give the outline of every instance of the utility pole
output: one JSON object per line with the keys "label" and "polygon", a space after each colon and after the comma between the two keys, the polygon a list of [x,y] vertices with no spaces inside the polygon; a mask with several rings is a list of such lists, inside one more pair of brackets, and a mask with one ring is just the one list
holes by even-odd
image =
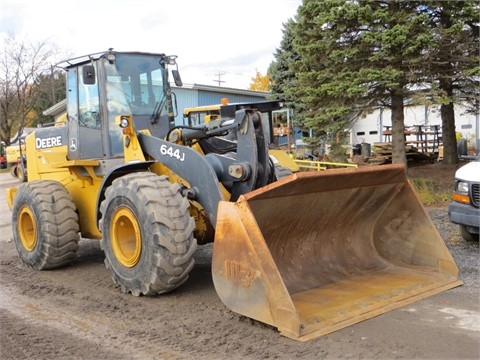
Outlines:
{"label": "utility pole", "polygon": [[222,85],[220,84],[226,81],[221,80],[221,76],[225,75],[226,73],[227,72],[222,72],[218,71],[217,74],[214,75],[217,76],[218,79],[213,81],[217,82],[219,87]]}

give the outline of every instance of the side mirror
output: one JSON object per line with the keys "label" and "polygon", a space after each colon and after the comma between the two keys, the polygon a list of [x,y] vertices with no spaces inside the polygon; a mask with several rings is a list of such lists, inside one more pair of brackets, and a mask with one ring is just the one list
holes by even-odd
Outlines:
{"label": "side mirror", "polygon": [[95,84],[95,69],[93,65],[86,65],[82,67],[83,83],[86,85],[91,85]]}
{"label": "side mirror", "polygon": [[183,86],[183,83],[181,79],[180,74],[178,70],[172,70],[172,75],[174,79],[175,85],[180,87]]}

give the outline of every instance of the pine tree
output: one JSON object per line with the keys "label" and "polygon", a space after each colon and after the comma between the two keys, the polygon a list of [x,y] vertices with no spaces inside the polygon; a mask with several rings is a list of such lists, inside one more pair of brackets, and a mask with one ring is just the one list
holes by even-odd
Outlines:
{"label": "pine tree", "polygon": [[440,110],[442,121],[442,134],[444,150],[443,162],[449,164],[456,164],[458,160],[456,141],[455,119],[454,104],[461,102],[469,104],[469,112],[478,112],[480,65],[479,30],[478,20],[480,16],[480,3],[476,1],[458,1],[433,1],[427,2],[422,10],[430,16],[430,25],[435,35],[436,41],[428,54],[427,64],[429,64],[432,75],[432,82],[431,87],[436,90],[436,100],[441,103]]}
{"label": "pine tree", "polygon": [[414,99],[419,84],[425,84],[428,75],[425,70],[423,53],[432,46],[435,39],[428,26],[429,15],[419,11],[420,2],[367,0],[363,1],[331,0],[320,1],[305,0],[299,9],[294,44],[300,57],[297,75],[298,85],[296,93],[303,101],[307,110],[305,116],[308,126],[337,131],[343,129],[348,122],[378,106],[390,107],[392,115],[392,162],[397,163],[406,163],[405,143],[404,108],[405,99]]}
{"label": "pine tree", "polygon": [[293,90],[297,87],[296,70],[296,65],[299,59],[299,55],[295,50],[293,45],[295,20],[289,19],[283,26],[283,37],[281,42],[274,55],[275,60],[270,64],[269,71],[271,82],[270,86],[272,97],[280,100],[284,102],[286,107],[293,110],[292,116],[292,120],[297,126],[302,126],[304,120],[301,116],[303,107],[301,101]]}

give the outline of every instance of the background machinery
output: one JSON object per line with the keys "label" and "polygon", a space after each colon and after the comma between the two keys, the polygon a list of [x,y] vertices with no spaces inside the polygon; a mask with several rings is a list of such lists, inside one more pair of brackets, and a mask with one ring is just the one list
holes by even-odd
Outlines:
{"label": "background machinery", "polygon": [[22,182],[27,181],[27,172],[25,140],[24,138],[19,138],[18,144],[12,145],[6,147],[6,163],[10,168],[10,173],[13,177],[17,178]]}
{"label": "background machinery", "polygon": [[39,129],[25,138],[29,181],[7,190],[7,201],[11,210],[14,241],[20,257],[27,266],[39,270],[63,267],[75,258],[80,236],[99,240],[105,255],[105,264],[121,291],[137,295],[158,295],[183,285],[194,265],[193,255],[198,246],[213,241],[212,276],[215,289],[223,303],[233,311],[276,327],[284,335],[300,341],[308,340],[459,285],[458,268],[407,179],[404,167],[398,165],[297,173],[279,179],[268,150],[267,127],[261,115],[281,106],[277,101],[227,105],[221,108],[220,117],[207,123],[177,126],[174,122],[176,106],[168,81],[168,67],[173,67],[172,74],[177,86],[182,85],[174,56],[134,52],[109,51],[72,59],[60,64],[67,72],[67,125]]}

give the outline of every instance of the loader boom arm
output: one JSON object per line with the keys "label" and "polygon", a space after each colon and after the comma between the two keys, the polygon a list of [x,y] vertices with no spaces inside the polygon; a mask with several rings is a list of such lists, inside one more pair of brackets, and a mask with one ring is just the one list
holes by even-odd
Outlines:
{"label": "loader boom arm", "polygon": [[220,188],[219,182],[217,176],[213,167],[206,157],[191,148],[175,144],[153,136],[147,135],[143,133],[137,133],[138,139],[144,152],[170,169],[170,170],[189,182],[194,197],[204,207],[208,214],[212,224],[216,224],[217,212],[217,207],[220,200],[224,200]]}
{"label": "loader boom arm", "polygon": [[[141,132],[137,133],[138,140],[144,153],[161,163],[188,182],[191,187],[190,195],[204,207],[208,214],[212,224],[216,224],[218,202],[222,200],[235,201],[238,197],[266,184],[270,175],[268,151],[261,122],[261,116],[258,112],[243,109],[236,111],[234,120],[223,126],[208,129],[205,125],[196,129],[187,129],[182,132],[183,141],[205,138],[228,131],[233,132],[236,139],[232,144],[236,144],[236,156],[234,157],[214,153],[202,154],[189,147],[170,142]],[[229,182],[233,183],[230,199],[225,199],[220,189],[220,182]]]}

